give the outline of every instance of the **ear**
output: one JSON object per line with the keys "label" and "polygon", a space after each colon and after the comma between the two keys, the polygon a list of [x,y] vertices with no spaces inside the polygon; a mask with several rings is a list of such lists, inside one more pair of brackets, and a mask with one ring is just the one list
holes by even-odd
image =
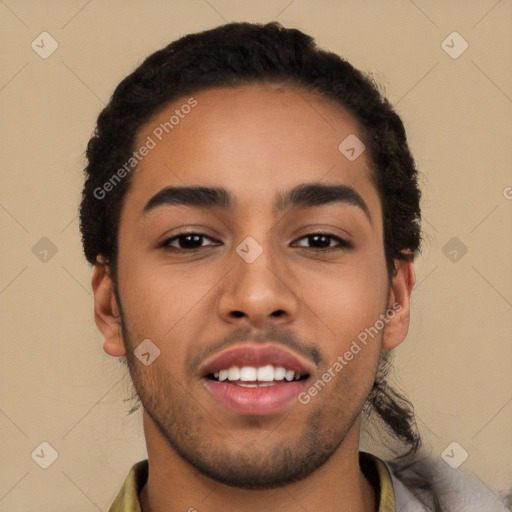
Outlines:
{"label": "ear", "polygon": [[382,349],[387,350],[391,350],[400,344],[405,338],[408,332],[410,320],[410,298],[415,282],[415,277],[412,258],[407,260],[395,260],[395,273],[392,278],[388,301],[388,320],[383,334]]}
{"label": "ear", "polygon": [[91,283],[94,295],[94,314],[96,325],[104,337],[103,348],[106,353],[112,356],[117,357],[125,355],[126,351],[122,335],[122,331],[118,305],[114,292],[114,286],[108,271],[108,267],[102,260],[101,255],[93,268]]}

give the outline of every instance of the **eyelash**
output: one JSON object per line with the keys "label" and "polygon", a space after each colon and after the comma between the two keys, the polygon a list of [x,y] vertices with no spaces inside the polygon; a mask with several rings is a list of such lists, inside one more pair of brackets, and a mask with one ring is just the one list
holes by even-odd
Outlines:
{"label": "eyelash", "polygon": [[[353,248],[353,245],[349,242],[333,234],[321,232],[317,232],[313,233],[309,233],[296,240],[302,240],[309,237],[320,236],[326,237],[337,241],[339,245],[336,247],[317,248],[311,247],[303,247],[301,248],[312,249],[321,252],[329,252],[341,250],[345,250]],[[163,248],[168,249],[174,252],[185,252],[192,253],[203,249],[205,246],[187,249],[171,246],[170,243],[180,238],[195,235],[204,239],[205,238],[212,240],[214,239],[204,234],[195,232],[184,232],[164,241],[161,246]]]}

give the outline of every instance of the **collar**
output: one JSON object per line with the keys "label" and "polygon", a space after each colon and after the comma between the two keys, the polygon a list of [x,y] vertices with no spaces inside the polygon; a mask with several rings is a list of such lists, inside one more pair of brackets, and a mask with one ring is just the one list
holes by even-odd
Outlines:
{"label": "collar", "polygon": [[[147,481],[149,467],[148,458],[134,464],[130,470],[120,490],[110,508],[108,512],[141,512],[139,495]],[[395,497],[393,487],[393,482],[389,471],[385,463],[376,456],[366,452],[360,452],[360,461],[364,460],[377,471],[379,488],[377,491],[379,505],[378,512],[396,512]]]}

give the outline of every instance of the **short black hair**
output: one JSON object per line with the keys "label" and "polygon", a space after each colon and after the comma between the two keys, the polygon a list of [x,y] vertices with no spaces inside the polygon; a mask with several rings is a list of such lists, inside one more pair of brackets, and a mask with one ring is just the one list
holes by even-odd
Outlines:
{"label": "short black hair", "polygon": [[364,74],[338,55],[320,49],[312,37],[296,29],[285,28],[276,21],[268,24],[231,23],[209,30],[184,36],[146,58],[142,64],[119,84],[108,104],[99,115],[95,132],[88,144],[86,154],[88,161],[80,211],[80,225],[85,256],[92,265],[100,253],[109,264],[111,274],[115,280],[116,270],[119,220],[124,198],[134,173],[129,173],[102,198],[93,192],[102,188],[133,154],[135,139],[141,127],[170,102],[199,91],[222,86],[234,87],[246,84],[269,83],[283,84],[320,94],[342,106],[354,116],[369,157],[372,174],[382,205],[385,256],[389,275],[394,271],[394,259],[413,258],[420,248],[421,234],[420,193],[417,170],[406,140],[406,134],[402,121],[369,75]]}

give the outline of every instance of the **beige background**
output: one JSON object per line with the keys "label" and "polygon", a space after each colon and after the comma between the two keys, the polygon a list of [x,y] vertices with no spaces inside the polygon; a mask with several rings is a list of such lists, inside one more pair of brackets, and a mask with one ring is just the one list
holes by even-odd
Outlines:
{"label": "beige background", "polygon": [[[93,321],[90,270],[82,254],[76,216],[82,185],[83,153],[97,116],[118,82],[149,54],[185,33],[211,28],[227,21],[277,21],[312,34],[321,45],[346,57],[356,66],[373,72],[404,119],[415,157],[423,173],[425,246],[416,266],[418,284],[414,293],[412,329],[406,342],[397,349],[398,380],[414,402],[423,433],[436,458],[455,440],[470,454],[457,471],[469,472],[500,490],[510,489],[512,478],[512,342],[512,231],[510,227],[512,204],[512,66],[512,4],[509,0],[455,1],[315,1],[300,0],[246,1],[223,0],[125,1],[40,1],[0,0],[1,48],[0,108],[2,117],[0,213],[3,256],[0,271],[0,302],[2,337],[0,420],[1,448],[0,511],[106,511],[132,464],[146,456],[139,413],[127,417],[130,386],[124,369],[101,350],[101,339]],[[60,46],[48,59],[42,59],[30,46],[42,31],[48,31]],[[42,469],[30,455],[45,440],[58,452],[58,459],[47,469]],[[457,59],[450,58],[440,43],[455,30],[470,44]],[[58,251],[43,262],[31,250],[42,237],[49,238]],[[468,251],[454,263],[447,243],[454,236]]]}

